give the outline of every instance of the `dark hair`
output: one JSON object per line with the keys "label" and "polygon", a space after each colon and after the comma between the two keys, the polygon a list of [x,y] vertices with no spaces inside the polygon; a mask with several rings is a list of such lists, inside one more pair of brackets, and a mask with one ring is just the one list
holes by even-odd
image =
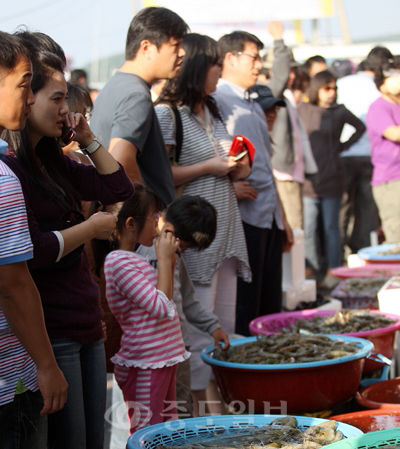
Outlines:
{"label": "dark hair", "polygon": [[75,84],[78,83],[80,78],[84,78],[87,79],[87,74],[85,70],[81,69],[75,69],[71,71],[70,82]]}
{"label": "dark hair", "polygon": [[180,71],[177,77],[168,81],[157,100],[155,104],[167,103],[176,106],[188,106],[192,113],[197,105],[203,103],[207,106],[214,117],[221,120],[214,98],[209,95],[205,96],[204,91],[204,87],[208,69],[219,61],[219,57],[217,44],[215,40],[208,36],[192,33],[184,37],[183,42],[183,47],[185,51],[185,57]]}
{"label": "dark hair", "polygon": [[330,70],[337,78],[339,78],[351,75],[353,72],[353,66],[350,60],[346,59],[337,59],[339,60],[334,60],[331,65]]}
{"label": "dark hair", "polygon": [[66,57],[64,52],[61,46],[57,43],[49,36],[43,33],[39,32],[31,32],[26,29],[20,29],[15,32],[15,36],[21,40],[24,45],[28,48],[32,61],[34,60],[38,52],[46,52],[51,53],[56,55],[60,58],[64,65],[65,68],[66,64]]}
{"label": "dark hair", "polygon": [[300,67],[296,67],[295,72],[295,77],[292,85],[291,90],[299,90],[304,93],[308,91],[309,86],[310,82],[310,78],[309,74]]}
{"label": "dark hair", "polygon": [[93,103],[91,99],[89,91],[82,86],[78,84],[67,83],[68,93],[68,97],[67,102],[69,110],[73,112],[80,112],[81,109],[85,108],[89,113],[93,107]]}
{"label": "dark hair", "polygon": [[309,58],[305,61],[304,66],[308,73],[311,67],[314,63],[325,63],[326,65],[326,61],[324,57],[320,55],[316,55]]}
{"label": "dark hair", "polygon": [[249,42],[256,44],[259,50],[263,49],[264,45],[256,36],[250,33],[243,31],[233,31],[232,33],[224,35],[219,39],[218,44],[219,53],[222,59],[225,57],[226,53],[230,52],[235,53],[243,51],[246,43]]}
{"label": "dark hair", "polygon": [[358,65],[356,71],[356,72],[365,71],[371,71],[371,69],[367,61],[368,60],[362,60]]}
{"label": "dark hair", "polygon": [[[1,137],[8,142],[17,159],[29,177],[33,182],[42,195],[50,199],[61,206],[66,212],[80,207],[81,196],[70,180],[64,156],[60,147],[55,138],[49,137],[42,137],[38,144],[33,148],[30,137],[29,130],[29,118],[23,131],[4,131]],[[34,95],[45,87],[52,75],[56,72],[63,73],[64,65],[63,61],[56,55],[48,52],[38,52],[33,62],[33,76],[31,85]]]}
{"label": "dark hair", "polygon": [[163,43],[167,42],[170,38],[181,39],[185,36],[188,30],[188,25],[174,12],[168,9],[160,7],[149,7],[141,10],[132,20],[129,27],[127,35],[125,54],[126,60],[134,60],[141,43],[144,40],[148,40],[159,49]]}
{"label": "dark hair", "polygon": [[[109,240],[100,240],[94,239],[92,243],[95,262],[95,272],[98,276],[107,254],[112,251],[118,249],[118,240],[127,219],[131,217],[134,218],[136,227],[136,236],[139,236],[143,229],[146,222],[146,217],[151,210],[159,212],[162,208],[162,204],[158,195],[150,188],[142,185],[138,183],[134,183],[135,192],[133,196],[125,202],[116,204],[107,209],[112,213],[118,217],[115,229]],[[99,202],[93,202],[91,207],[90,214],[97,212],[99,206]],[[103,208],[104,212],[107,208]]]}
{"label": "dark hair", "polygon": [[14,36],[4,32],[0,31],[0,81],[6,75],[13,71],[19,60],[22,55],[30,60],[30,56],[28,50],[21,41]]}
{"label": "dark hair", "polygon": [[206,200],[199,196],[184,195],[170,204],[163,213],[164,220],[172,224],[175,229],[175,237],[192,244],[192,248],[199,250],[203,250],[209,247],[215,238],[217,226],[217,213],[214,207]]}
{"label": "dark hair", "polygon": [[385,48],[387,47],[375,46],[369,53],[367,57],[366,62],[370,70],[374,72],[374,80],[378,90],[384,81],[383,71],[388,69],[393,68],[393,56],[389,49]]}
{"label": "dark hair", "polygon": [[332,81],[336,81],[334,74],[327,70],[318,73],[312,78],[311,78],[309,90],[309,101],[311,104],[318,105],[318,93],[320,88],[326,85]]}

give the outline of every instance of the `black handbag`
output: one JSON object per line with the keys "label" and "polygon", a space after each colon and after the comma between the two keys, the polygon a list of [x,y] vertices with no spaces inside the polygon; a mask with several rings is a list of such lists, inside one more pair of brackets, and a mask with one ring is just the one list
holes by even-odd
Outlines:
{"label": "black handbag", "polygon": [[[38,221],[39,229],[42,232],[60,231],[72,227],[85,221],[84,216],[80,212],[76,211],[71,211],[70,213],[75,215],[76,219],[72,221],[66,220],[44,220]],[[72,266],[79,261],[82,252],[84,248],[84,243],[63,257],[57,262],[50,265],[38,268],[35,268],[35,272],[39,270],[48,272],[51,271],[62,271]]]}

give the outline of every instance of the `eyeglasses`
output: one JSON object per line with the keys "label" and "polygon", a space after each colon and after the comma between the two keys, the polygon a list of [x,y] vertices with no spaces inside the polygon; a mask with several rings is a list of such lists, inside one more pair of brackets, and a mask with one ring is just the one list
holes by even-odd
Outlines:
{"label": "eyeglasses", "polygon": [[323,86],[322,89],[326,92],[330,92],[328,91],[332,90],[336,92],[338,89],[338,87],[336,86],[333,87],[329,86]]}
{"label": "eyeglasses", "polygon": [[135,216],[135,218],[139,218],[152,219],[156,221],[160,220],[161,214],[159,213],[157,214],[156,215],[152,217],[144,216]]}
{"label": "eyeglasses", "polygon": [[257,61],[257,62],[261,62],[261,58],[258,54],[256,55],[244,52],[238,52],[237,55],[240,56],[245,55],[250,57],[253,58],[253,63]]}
{"label": "eyeglasses", "polygon": [[90,112],[86,112],[84,115],[86,120],[89,121],[90,121],[91,117],[92,117],[92,113]]}

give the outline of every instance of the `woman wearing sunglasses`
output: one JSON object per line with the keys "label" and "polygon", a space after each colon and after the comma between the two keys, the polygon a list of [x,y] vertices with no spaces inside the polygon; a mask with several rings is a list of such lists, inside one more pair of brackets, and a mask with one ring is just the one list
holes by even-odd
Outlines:
{"label": "woman wearing sunglasses", "polygon": [[[32,53],[33,73],[31,87],[35,98],[24,130],[20,132],[7,132],[1,137],[8,142],[14,153],[3,159],[19,178],[24,192],[31,238],[34,246],[34,257],[28,264],[42,300],[46,326],[57,362],[65,377],[69,387],[67,401],[63,409],[48,416],[49,430],[48,448],[102,448],[106,391],[106,373],[99,289],[92,279],[87,256],[83,244],[93,238],[108,239],[115,226],[116,218],[109,214],[101,212],[83,221],[80,212],[80,200],[97,200],[106,205],[126,200],[133,194],[134,189],[123,169],[94,136],[84,116],[78,113],[69,112],[66,102],[67,86],[63,73],[65,65],[61,58],[50,52]],[[58,140],[66,127],[74,129],[68,133],[89,154],[94,166],[81,164],[63,155]]]}
{"label": "woman wearing sunglasses", "polygon": [[[331,269],[342,264],[343,254],[339,223],[339,215],[342,197],[345,186],[345,174],[340,155],[342,151],[346,150],[359,139],[366,129],[361,121],[342,105],[336,104],[337,89],[335,76],[330,71],[321,71],[311,79],[309,91],[309,103],[299,103],[298,111],[307,131],[315,160],[318,167],[318,173],[304,183],[303,202],[305,237],[305,251],[308,276],[315,275],[321,287],[333,288],[335,281],[331,274]],[[347,123],[354,127],[355,131],[348,141],[341,143],[340,138],[343,127]]]}

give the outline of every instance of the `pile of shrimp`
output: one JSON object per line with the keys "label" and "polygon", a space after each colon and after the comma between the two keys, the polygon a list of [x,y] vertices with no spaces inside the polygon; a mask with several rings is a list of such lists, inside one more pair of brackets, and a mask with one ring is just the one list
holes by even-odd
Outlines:
{"label": "pile of shrimp", "polygon": [[339,339],[334,340],[326,336],[320,335],[307,336],[309,335],[293,334],[279,334],[258,336],[256,341],[236,346],[232,346],[225,350],[218,348],[213,352],[213,358],[222,361],[234,363],[255,364],[280,364],[303,363],[328,360],[353,354],[359,352],[360,350],[356,343],[349,343]]}
{"label": "pile of shrimp", "polygon": [[396,321],[381,314],[375,313],[365,309],[344,309],[328,316],[322,316],[318,315],[310,319],[299,319],[292,323],[281,329],[282,332],[293,333],[298,333],[327,334],[354,333],[368,331],[387,327],[393,325]]}
{"label": "pile of shrimp", "polygon": [[329,420],[313,426],[309,427],[304,431],[297,427],[297,421],[295,417],[288,416],[273,420],[270,424],[257,428],[248,428],[217,430],[211,433],[209,437],[203,435],[199,438],[190,439],[181,445],[173,446],[158,446],[158,449],[257,449],[261,447],[264,449],[274,449],[283,447],[286,449],[317,449],[329,444],[343,439],[343,434],[337,430],[337,421]]}

